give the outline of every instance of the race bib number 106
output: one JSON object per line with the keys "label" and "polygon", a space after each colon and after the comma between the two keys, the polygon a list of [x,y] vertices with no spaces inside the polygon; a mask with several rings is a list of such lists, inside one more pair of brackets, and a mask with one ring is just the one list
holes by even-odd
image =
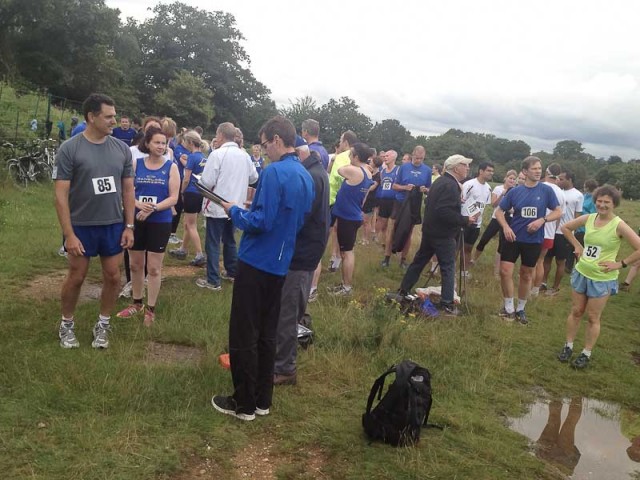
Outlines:
{"label": "race bib number 106", "polygon": [[97,195],[116,193],[116,187],[113,175],[108,177],[92,178],[92,181],[94,189],[94,194]]}
{"label": "race bib number 106", "polygon": [[521,217],[526,218],[537,218],[537,208],[535,207],[522,207],[521,212]]}

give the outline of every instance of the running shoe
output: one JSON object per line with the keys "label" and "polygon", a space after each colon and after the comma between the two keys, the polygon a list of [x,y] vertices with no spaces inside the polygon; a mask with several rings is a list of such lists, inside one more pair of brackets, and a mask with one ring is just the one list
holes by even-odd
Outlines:
{"label": "running shoe", "polygon": [[176,234],[171,234],[168,241],[169,244],[178,244],[182,243],[182,239],[178,238]]}
{"label": "running shoe", "polygon": [[223,280],[229,281],[233,283],[235,279],[235,277],[228,275],[226,271],[222,271],[220,274],[220,278]]}
{"label": "running shoe", "polygon": [[523,325],[527,325],[529,322],[527,318],[524,310],[520,310],[515,312],[515,318],[519,323]]}
{"label": "running shoe", "polygon": [[383,259],[380,264],[380,266],[384,268],[388,268],[390,265],[390,261],[387,259]]}
{"label": "running shoe", "polygon": [[407,270],[409,265],[408,265],[406,261],[404,261],[404,260],[400,262],[400,268],[403,270]]}
{"label": "running shoe", "polygon": [[582,369],[586,368],[589,364],[590,360],[590,357],[583,353],[579,353],[581,354],[572,362],[572,366],[577,369]]}
{"label": "running shoe", "polygon": [[515,312],[507,312],[505,308],[503,306],[502,309],[498,312],[498,316],[506,320],[507,321],[511,322],[515,320]]}
{"label": "running shoe", "polygon": [[332,258],[330,263],[329,270],[331,272],[335,272],[340,268],[341,262],[341,257],[335,257],[333,258]]}
{"label": "running shoe", "polygon": [[117,318],[131,318],[140,313],[144,311],[144,306],[142,303],[138,304],[134,303],[117,313]]}
{"label": "running shoe", "polygon": [[79,342],[75,335],[73,323],[71,326],[65,326],[65,322],[60,322],[59,332],[60,346],[66,349],[75,348],[79,348]]}
{"label": "running shoe", "polygon": [[569,346],[565,345],[562,350],[557,356],[558,360],[563,363],[567,362],[571,359],[573,351]]}
{"label": "running shoe", "polygon": [[110,332],[110,326],[97,321],[93,329],[93,337],[92,348],[98,348],[105,349],[109,347],[108,333]]}
{"label": "running shoe", "polygon": [[236,412],[236,403],[232,396],[216,396],[218,395],[212,397],[211,402],[213,407],[218,411],[224,414],[229,415],[244,421],[253,421],[255,418],[255,414],[251,414],[239,413]]}
{"label": "running shoe", "polygon": [[146,308],[144,314],[143,326],[149,327],[154,323],[155,319],[155,312],[151,311],[150,309]]}
{"label": "running shoe", "polygon": [[559,288],[548,288],[545,293],[545,296],[549,296],[549,297],[558,295],[559,291],[560,291]]}
{"label": "running shoe", "polygon": [[206,265],[206,258],[204,254],[198,254],[190,263],[190,265],[196,267],[202,267]]}
{"label": "running shoe", "polygon": [[437,309],[441,312],[443,316],[456,317],[461,315],[461,313],[459,309],[453,304],[450,304],[440,303],[436,305]]}
{"label": "running shoe", "polygon": [[335,296],[348,296],[352,294],[352,287],[347,287],[343,285],[340,285],[336,287],[330,292],[330,295]]}
{"label": "running shoe", "polygon": [[185,260],[187,256],[187,255],[186,251],[181,248],[177,248],[179,249],[173,249],[168,251],[168,254],[172,257],[181,260]]}
{"label": "running shoe", "polygon": [[131,298],[132,294],[132,282],[130,281],[125,284],[123,288],[119,294],[119,298]]}
{"label": "running shoe", "polygon": [[206,288],[213,291],[218,291],[222,290],[220,285],[215,285],[208,282],[206,278],[198,278],[195,283],[198,287],[202,288]]}
{"label": "running shoe", "polygon": [[313,302],[317,301],[318,296],[318,292],[317,288],[311,290],[309,295],[308,302]]}

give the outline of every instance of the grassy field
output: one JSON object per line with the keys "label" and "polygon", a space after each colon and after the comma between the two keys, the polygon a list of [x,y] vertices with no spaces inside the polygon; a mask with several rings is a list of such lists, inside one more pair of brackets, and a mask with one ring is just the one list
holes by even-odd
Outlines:
{"label": "grassy field", "polygon": [[[112,348],[103,352],[90,348],[91,329],[98,311],[96,300],[81,303],[76,314],[80,349],[68,351],[58,347],[57,330],[59,315],[58,289],[66,261],[56,255],[60,240],[51,191],[42,186],[20,193],[5,182],[0,192],[0,451],[3,479],[189,479],[196,478],[313,479],[551,479],[556,474],[528,452],[528,440],[507,429],[505,417],[521,414],[540,387],[556,396],[584,396],[620,403],[629,415],[635,416],[640,394],[639,367],[633,364],[631,353],[640,351],[639,287],[611,299],[604,314],[602,332],[589,370],[578,372],[556,361],[555,354],[564,341],[564,324],[570,303],[567,278],[558,297],[536,299],[527,306],[531,324],[526,327],[504,323],[492,314],[500,307],[499,287],[492,274],[491,255],[485,255],[474,269],[468,300],[470,315],[454,319],[405,318],[382,303],[382,289],[396,289],[403,273],[395,263],[387,272],[377,266],[382,256],[378,246],[357,246],[355,292],[351,299],[336,299],[323,295],[310,308],[317,337],[315,345],[299,354],[299,386],[276,388],[271,416],[247,423],[215,413],[209,402],[212,394],[231,392],[231,375],[217,364],[217,356],[226,349],[231,286],[225,283],[222,292],[202,291],[193,282],[201,271],[168,277],[163,285],[154,327],[146,330],[138,320],[113,320]],[[434,405],[430,421],[448,426],[444,431],[426,430],[418,447],[403,449],[368,443],[359,422],[372,381],[388,366],[407,357],[429,368],[433,376]],[[151,355],[151,343],[195,347],[195,360],[173,358],[170,348]],[[640,222],[637,204],[626,202],[617,212],[637,228]],[[338,274],[322,273],[321,288],[339,282]],[[99,267],[93,262],[89,280],[99,279]],[[585,330],[581,329],[575,348],[581,348]],[[169,269],[180,264],[167,258]]]}

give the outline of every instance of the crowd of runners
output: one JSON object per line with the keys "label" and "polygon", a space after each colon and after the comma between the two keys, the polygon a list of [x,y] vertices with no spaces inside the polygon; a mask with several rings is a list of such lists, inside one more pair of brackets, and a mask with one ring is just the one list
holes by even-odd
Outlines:
{"label": "crowd of runners", "polygon": [[[397,295],[408,296],[426,266],[439,270],[442,281],[438,310],[445,316],[459,316],[455,292],[456,265],[465,279],[473,276],[473,267],[491,239],[498,235],[494,272],[499,279],[503,300],[497,314],[508,322],[529,323],[525,307],[532,297],[557,295],[565,272],[571,275],[572,306],[568,315],[565,342],[557,356],[564,363],[572,359],[576,334],[582,318],[588,319],[584,347],[571,364],[577,368],[587,367],[600,330],[600,317],[609,297],[618,291],[618,271],[631,265],[626,287],[635,276],[640,255],[640,238],[615,212],[621,193],[611,186],[586,182],[584,194],[576,186],[574,173],[558,164],[543,165],[538,157],[523,158],[520,171],[509,170],[499,186],[491,189],[495,166],[486,161],[474,166],[471,158],[456,154],[431,167],[424,163],[428,152],[420,145],[401,156],[394,150],[378,151],[359,141],[356,132],[344,131],[330,155],[320,140],[320,123],[310,118],[297,127],[280,115],[268,120],[259,132],[259,141],[246,152],[242,132],[230,122],[220,124],[210,144],[203,137],[202,128],[180,129],[171,118],[147,117],[141,122],[122,117],[117,128],[115,103],[107,95],[93,94],[83,103],[83,127],[59,148],[54,171],[56,206],[70,268],[62,286],[59,338],[62,348],[77,348],[74,312],[91,257],[100,257],[103,281],[99,315],[93,329],[93,348],[108,348],[111,316],[118,296],[132,297],[131,304],[116,314],[121,318],[141,317],[145,326],[153,326],[160,292],[164,256],[169,244],[181,245],[167,253],[196,267],[205,267],[206,275],[195,282],[198,287],[214,292],[222,290],[224,280],[233,288],[229,328],[229,346],[234,395],[214,395],[211,403],[219,411],[247,421],[269,413],[274,385],[296,384],[297,325],[311,300],[316,301],[324,251],[330,252],[329,271],[341,270],[342,282],[328,289],[327,295],[342,297],[354,294],[355,248],[361,226],[360,243],[378,243],[384,253],[379,263],[384,272],[394,259],[406,270]],[[410,251],[415,226],[421,224],[421,242],[411,261]],[[631,255],[617,259],[622,238],[632,246]],[[204,249],[198,230],[198,216],[205,217]],[[482,232],[484,210],[491,205],[494,213]],[[120,271],[123,255],[128,284],[122,289]],[[219,200],[203,197],[197,183],[213,192]],[[519,259],[518,286],[514,285],[514,269]],[[243,232],[238,246],[234,235],[237,228]],[[182,217],[183,235],[180,241],[178,230]]]}

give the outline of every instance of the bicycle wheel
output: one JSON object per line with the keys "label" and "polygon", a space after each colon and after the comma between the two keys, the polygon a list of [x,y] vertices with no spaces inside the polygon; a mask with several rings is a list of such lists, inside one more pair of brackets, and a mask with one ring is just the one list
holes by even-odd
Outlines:
{"label": "bicycle wheel", "polygon": [[35,163],[35,176],[34,178],[36,182],[45,184],[47,183],[51,183],[52,179],[52,168],[46,161],[42,160]]}
{"label": "bicycle wheel", "polygon": [[16,186],[22,189],[26,188],[28,180],[27,176],[22,169],[17,159],[12,159],[7,162],[7,167],[9,176],[13,182]]}

